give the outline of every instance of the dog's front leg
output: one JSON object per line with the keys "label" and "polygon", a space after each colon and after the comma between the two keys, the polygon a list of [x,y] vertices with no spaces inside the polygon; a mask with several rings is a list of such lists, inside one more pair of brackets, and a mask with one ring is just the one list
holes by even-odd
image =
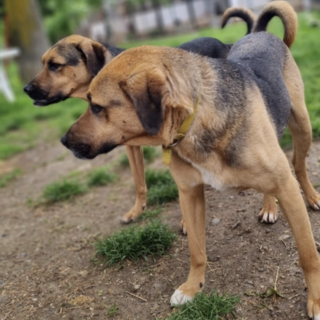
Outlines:
{"label": "dog's front leg", "polygon": [[181,305],[188,301],[192,300],[196,293],[202,290],[205,281],[206,257],[205,239],[206,235],[205,228],[205,210],[204,185],[199,185],[192,188],[186,189],[179,188],[179,197],[181,209],[183,212],[183,216],[188,226],[188,240],[191,257],[191,265],[189,275],[187,281],[178,288],[172,296],[170,301],[172,305]]}
{"label": "dog's front leg", "polygon": [[130,146],[126,146],[127,153],[131,169],[133,176],[136,189],[136,199],[135,204],[131,210],[123,216],[122,221],[127,223],[136,219],[142,214],[146,206],[147,188],[145,180],[144,164],[142,147]]}
{"label": "dog's front leg", "polygon": [[205,273],[207,260],[206,255],[206,243],[205,220],[205,205],[204,186],[200,175],[198,171],[190,165],[182,161],[178,162],[177,159],[173,160],[170,169],[179,189],[179,200],[184,220],[188,227],[188,241],[191,258],[191,265],[189,275],[187,281],[178,288],[171,297],[171,305],[180,305],[193,299],[196,293],[201,291],[203,289],[205,281]]}

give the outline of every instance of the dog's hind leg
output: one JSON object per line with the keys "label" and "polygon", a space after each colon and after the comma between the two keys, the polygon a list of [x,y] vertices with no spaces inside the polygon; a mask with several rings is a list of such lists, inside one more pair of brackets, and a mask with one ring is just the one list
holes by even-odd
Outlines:
{"label": "dog's hind leg", "polygon": [[278,217],[278,209],[275,198],[273,196],[266,194],[264,194],[264,200],[263,207],[259,213],[259,219],[261,222],[270,223],[274,223],[277,221]]}
{"label": "dog's hind leg", "polygon": [[306,157],[312,141],[312,130],[310,121],[304,98],[304,88],[299,69],[298,68],[290,53],[286,57],[283,73],[285,82],[290,95],[292,107],[289,123],[289,129],[292,136],[294,146],[294,150],[292,162],[294,167],[295,173],[302,189],[306,200],[313,209],[320,210],[320,196],[313,187],[308,176],[306,166]]}
{"label": "dog's hind leg", "polygon": [[131,169],[133,176],[136,189],[136,199],[135,204],[131,210],[123,216],[122,221],[126,223],[134,220],[140,216],[143,212],[146,206],[147,188],[145,180],[144,166],[143,155],[142,147],[126,146],[127,153]]}
{"label": "dog's hind leg", "polygon": [[297,183],[291,173],[288,164],[288,168],[281,173],[279,171],[278,176],[279,180],[277,184],[278,186],[275,191],[275,195],[279,202],[282,211],[292,229],[299,253],[300,264],[303,270],[308,290],[308,297],[307,310],[309,318],[316,320],[320,320],[320,260],[316,248],[307,211],[298,187]]}

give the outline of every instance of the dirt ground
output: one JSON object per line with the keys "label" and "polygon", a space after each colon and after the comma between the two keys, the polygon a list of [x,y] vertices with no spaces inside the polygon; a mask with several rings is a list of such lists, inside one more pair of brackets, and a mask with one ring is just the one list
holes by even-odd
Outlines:
{"label": "dirt ground", "polygon": [[[39,319],[43,320],[68,319],[80,320],[89,319],[163,319],[172,312],[169,303],[170,296],[179,285],[185,281],[189,268],[189,252],[186,238],[179,232],[180,212],[178,202],[169,203],[161,215],[162,220],[170,224],[179,235],[168,255],[139,265],[127,261],[123,268],[106,268],[102,265],[92,263],[95,251],[92,245],[97,237],[110,234],[116,230],[125,227],[120,224],[120,218],[132,205],[135,197],[130,169],[121,169],[121,178],[117,183],[104,187],[91,189],[88,193],[69,202],[34,208],[27,205],[28,199],[39,199],[46,184],[65,176],[72,171],[84,171],[117,159],[124,149],[118,149],[108,155],[99,157],[93,161],[83,161],[76,159],[58,143],[43,145],[28,151],[0,165],[0,174],[18,166],[24,172],[19,178],[0,190],[0,319]],[[281,214],[275,226],[258,223],[257,217],[262,201],[262,195],[250,190],[240,194],[222,193],[206,188],[207,224],[207,246],[208,260],[206,290],[215,289],[222,293],[240,294],[241,298],[234,315],[229,315],[227,319],[307,319],[305,311],[307,295],[302,272],[299,266],[296,246],[288,225]],[[313,143],[308,160],[309,175],[314,185],[320,184],[320,143]],[[315,239],[320,242],[319,213],[309,210]],[[278,290],[284,297],[261,298],[261,294],[276,284]],[[157,167],[162,166],[160,158],[150,166]],[[219,224],[212,223],[214,218],[220,218]]]}

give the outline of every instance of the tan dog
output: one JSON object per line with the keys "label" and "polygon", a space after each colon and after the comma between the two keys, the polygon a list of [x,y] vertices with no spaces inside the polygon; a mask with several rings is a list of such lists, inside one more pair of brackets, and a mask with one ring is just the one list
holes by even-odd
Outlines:
{"label": "tan dog", "polygon": [[[26,93],[33,99],[38,106],[45,106],[72,97],[87,99],[86,93],[93,78],[105,64],[109,63],[112,59],[124,50],[108,45],[104,45],[78,35],[74,35],[64,38],[46,52],[43,57],[43,69],[25,88]],[[225,13],[222,20],[224,26],[230,17],[236,16],[241,17],[246,21],[248,28],[248,33],[266,30],[267,25],[273,16],[279,16],[283,22],[285,31],[284,41],[289,48],[294,38],[289,32],[296,29],[296,22],[293,17],[295,13],[290,5],[283,1],[277,1],[269,4],[265,7],[258,20],[251,11],[243,8],[229,8]],[[122,217],[124,222],[128,222],[137,218],[143,211],[146,205],[147,189],[145,182],[142,147],[127,146],[127,152],[136,188],[136,199],[134,207]],[[215,58],[225,58],[229,52],[231,45],[225,45],[213,38],[199,38],[181,45],[182,49]],[[259,214],[261,220],[272,223],[276,221],[278,216],[278,211],[276,203],[273,197],[265,196],[263,207]],[[307,200],[314,209],[318,209],[316,202],[317,198],[307,196]],[[182,230],[186,233],[186,223],[181,221]]]}
{"label": "tan dog", "polygon": [[[204,287],[206,263],[205,228],[205,208],[204,185],[209,184],[217,189],[232,188],[251,188],[278,199],[281,208],[293,231],[300,257],[300,263],[303,270],[308,288],[308,316],[320,320],[320,262],[312,235],[309,219],[298,185],[291,172],[289,164],[278,142],[288,123],[291,133],[295,137],[294,164],[299,181],[308,195],[308,182],[305,169],[305,156],[311,140],[310,124],[304,100],[303,84],[300,73],[287,47],[275,36],[262,32],[248,35],[233,45],[227,60],[214,60],[173,48],[145,46],[128,50],[117,57],[100,72],[90,85],[88,96],[91,105],[60,141],[79,157],[90,159],[119,145],[162,145],[172,150],[170,169],[179,189],[179,198],[183,216],[188,226],[188,238],[191,255],[191,267],[187,281],[176,290],[171,299],[171,304],[182,304],[194,297]],[[178,132],[185,122],[195,116],[184,138],[179,140]]]}

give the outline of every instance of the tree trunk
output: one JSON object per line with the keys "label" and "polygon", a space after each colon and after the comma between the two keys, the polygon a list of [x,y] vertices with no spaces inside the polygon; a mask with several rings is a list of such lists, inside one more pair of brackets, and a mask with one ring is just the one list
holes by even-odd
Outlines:
{"label": "tree trunk", "polygon": [[49,45],[48,39],[45,33],[41,18],[40,11],[36,0],[5,0],[5,7],[9,20],[10,45],[20,49],[20,54],[18,58],[19,69],[21,78],[24,82],[29,82],[40,70],[42,66],[41,59],[44,52],[48,49]]}

